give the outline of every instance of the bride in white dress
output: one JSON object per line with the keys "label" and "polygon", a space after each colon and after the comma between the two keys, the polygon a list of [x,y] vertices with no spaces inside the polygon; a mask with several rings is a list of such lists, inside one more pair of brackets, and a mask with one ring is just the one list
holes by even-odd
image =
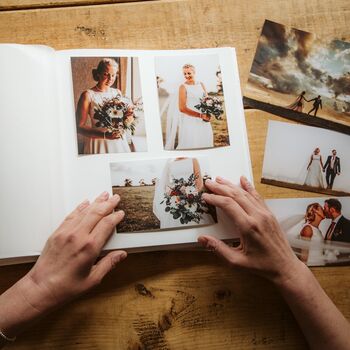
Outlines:
{"label": "bride in white dress", "polygon": [[320,149],[316,148],[310,158],[309,165],[308,163],[307,170],[307,174],[305,180],[304,185],[321,188],[325,188],[325,181],[322,170],[323,170],[323,166],[322,157],[320,153]]}
{"label": "bride in white dress", "polygon": [[166,136],[165,149],[172,150],[175,146],[175,139],[178,130],[178,143],[176,149],[189,149],[208,148],[213,147],[213,131],[210,122],[211,116],[201,113],[195,106],[200,103],[200,99],[206,96],[207,94],[204,84],[195,80],[195,66],[186,63],[183,67],[183,74],[185,79],[184,83],[180,85],[178,92],[172,102],[169,103],[169,107],[167,113],[167,119]]}
{"label": "bride in white dress", "polygon": [[131,152],[126,135],[121,135],[120,132],[110,132],[105,128],[96,126],[97,121],[94,117],[96,107],[102,104],[107,100],[121,95],[120,90],[111,87],[115,82],[118,70],[118,63],[113,59],[107,58],[103,58],[92,72],[94,80],[97,81],[95,86],[83,92],[80,97],[77,108],[78,133],[83,136],[84,142],[82,154],[118,153]]}
{"label": "bride in white dress", "polygon": [[313,203],[308,205],[305,216],[305,223],[302,228],[300,232],[300,239],[306,240],[310,242],[308,249],[303,249],[301,252],[301,260],[310,266],[324,265],[325,259],[323,252],[323,246],[324,238],[319,228],[321,221],[325,219],[325,215],[322,206],[318,203]]}
{"label": "bride in white dress", "polygon": [[166,211],[165,194],[169,194],[174,185],[174,180],[183,178],[186,182],[193,173],[196,178],[194,186],[190,188],[186,188],[186,193],[197,194],[202,191],[204,186],[199,163],[197,159],[193,158],[177,158],[173,160],[169,160],[164,167],[161,177],[156,179],[155,190],[153,202],[153,211],[160,222],[160,229],[188,226],[203,225],[214,224],[215,222],[214,218],[208,213],[202,213],[201,218],[199,223],[192,221],[183,224],[180,222],[180,218],[174,219],[172,214]]}

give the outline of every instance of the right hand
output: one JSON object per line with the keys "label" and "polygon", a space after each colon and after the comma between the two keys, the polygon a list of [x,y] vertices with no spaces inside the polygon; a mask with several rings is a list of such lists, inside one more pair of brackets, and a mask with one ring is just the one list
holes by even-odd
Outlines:
{"label": "right hand", "polygon": [[117,131],[112,132],[108,131],[107,130],[104,134],[104,138],[108,140],[115,140],[121,138],[121,133]]}
{"label": "right hand", "polygon": [[210,122],[211,118],[211,116],[207,114],[201,114],[201,119],[206,122]]}
{"label": "right hand", "polygon": [[233,266],[247,269],[272,281],[277,284],[282,284],[292,278],[299,269],[305,267],[302,263],[294,254],[289,244],[276,219],[252,185],[243,176],[241,179],[241,187],[235,185],[228,181],[218,177],[216,181],[206,180],[205,185],[212,193],[204,193],[202,198],[209,204],[217,207],[223,210],[226,215],[231,219],[232,227],[239,235],[240,239],[240,245],[234,248],[230,247],[220,240],[212,236],[201,236],[197,239],[201,244],[217,253]]}

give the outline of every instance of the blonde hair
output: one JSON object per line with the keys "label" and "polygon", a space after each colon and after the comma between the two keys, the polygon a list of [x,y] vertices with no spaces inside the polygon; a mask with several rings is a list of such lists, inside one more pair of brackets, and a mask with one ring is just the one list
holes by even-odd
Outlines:
{"label": "blonde hair", "polygon": [[196,70],[194,65],[190,64],[184,64],[182,68],[183,69],[192,69],[195,73]]}
{"label": "blonde hair", "polygon": [[99,75],[103,74],[108,66],[111,66],[116,68],[117,71],[118,69],[118,64],[115,59],[109,58],[104,58],[99,61],[97,68],[93,69],[92,72],[93,79],[96,81],[99,81]]}
{"label": "blonde hair", "polygon": [[311,222],[315,220],[316,215],[315,214],[315,210],[321,205],[318,203],[312,203],[308,205],[306,211],[304,218],[305,218],[305,222]]}

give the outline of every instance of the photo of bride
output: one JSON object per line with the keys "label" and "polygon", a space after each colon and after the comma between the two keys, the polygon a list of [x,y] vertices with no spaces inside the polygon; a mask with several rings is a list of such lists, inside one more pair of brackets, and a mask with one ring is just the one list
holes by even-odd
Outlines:
{"label": "photo of bride", "polygon": [[72,57],[71,62],[74,94],[76,109],[78,155],[84,155],[108,153],[123,153],[145,151],[147,150],[146,136],[141,93],[138,63],[137,58],[127,57]]}
{"label": "photo of bride", "polygon": [[144,161],[129,161],[110,164],[113,193],[121,195],[121,201],[117,208],[125,211],[125,218],[117,227],[117,232],[122,233],[153,231],[215,224],[217,220],[215,208],[207,205],[202,198],[202,193],[205,192],[204,182],[209,176],[209,169],[207,160],[201,157],[195,158],[180,157],[169,159],[156,159]]}
{"label": "photo of bride", "polygon": [[266,140],[262,174],[261,182],[265,184],[296,189],[305,191],[322,193],[333,196],[345,196],[350,195],[349,189],[350,187],[350,157],[348,151],[348,146],[350,143],[350,136],[329,130],[297,124],[273,121],[269,121],[268,129]]}
{"label": "photo of bride", "polygon": [[155,62],[161,121],[163,134],[164,150],[200,149],[227,146],[229,142],[228,129],[224,104],[224,92],[219,59],[218,55],[202,55],[198,56],[165,56],[157,57]]}
{"label": "photo of bride", "polygon": [[305,263],[310,266],[316,266],[340,264],[348,264],[350,260],[350,197],[335,198],[323,197],[316,198],[280,199],[267,200],[266,203],[276,216],[292,247],[297,256]]}

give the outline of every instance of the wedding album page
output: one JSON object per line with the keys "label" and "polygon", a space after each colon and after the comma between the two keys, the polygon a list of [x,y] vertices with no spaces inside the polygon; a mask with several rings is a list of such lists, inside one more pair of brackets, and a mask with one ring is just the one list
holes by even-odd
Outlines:
{"label": "wedding album page", "polygon": [[201,197],[206,190],[204,185],[205,179],[221,175],[238,184],[241,174],[252,180],[251,168],[235,50],[230,48],[168,51],[91,50],[70,50],[57,52],[57,83],[59,91],[60,124],[63,160],[65,211],[69,212],[78,203],[86,198],[92,200],[101,192],[107,190],[112,194],[117,192],[121,197],[120,208],[126,212],[126,218],[118,227],[105,249],[121,248],[138,250],[152,249],[196,242],[199,234],[211,234],[221,238],[232,238],[231,228],[221,211],[207,206]]}
{"label": "wedding album page", "polygon": [[20,257],[31,256],[38,256],[47,238],[64,216],[63,199],[61,195],[63,191],[59,122],[59,117],[57,105],[57,93],[55,81],[55,50],[45,46],[32,46],[9,44],[0,44],[0,69],[1,75],[0,98],[0,143],[1,174],[0,189],[0,265],[5,258]]}

